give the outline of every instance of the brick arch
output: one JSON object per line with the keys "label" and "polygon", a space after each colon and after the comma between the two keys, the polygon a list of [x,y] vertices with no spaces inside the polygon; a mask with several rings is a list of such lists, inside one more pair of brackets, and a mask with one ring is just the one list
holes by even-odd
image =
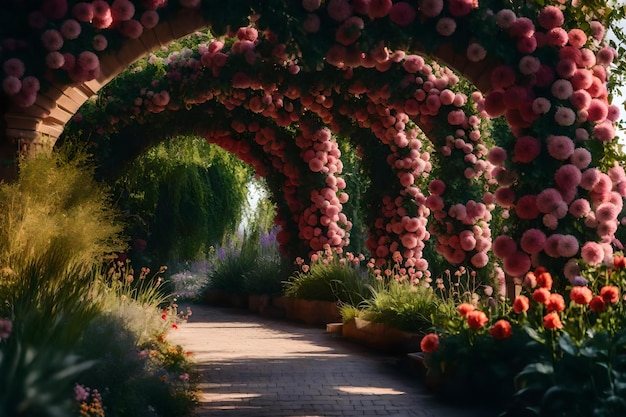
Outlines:
{"label": "brick arch", "polygon": [[102,56],[100,60],[101,68],[100,74],[96,79],[78,84],[54,84],[39,93],[35,104],[27,108],[9,107],[4,115],[6,126],[6,139],[15,141],[31,151],[35,152],[39,149],[52,147],[63,131],[65,125],[84,103],[110,81],[136,61],[158,48],[199,30],[207,28],[209,24],[199,11],[184,9],[166,20],[162,20],[154,29],[145,30],[139,38],[126,40],[117,51]]}

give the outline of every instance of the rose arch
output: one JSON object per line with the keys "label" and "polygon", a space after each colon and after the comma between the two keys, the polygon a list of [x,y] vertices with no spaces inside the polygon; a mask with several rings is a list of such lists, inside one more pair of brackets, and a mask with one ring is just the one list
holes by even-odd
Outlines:
{"label": "rose arch", "polygon": [[[167,66],[168,79],[180,82],[143,98],[141,111],[156,112],[181,105],[203,105],[208,100],[232,113],[237,107],[266,118],[256,126],[229,116],[230,125],[207,130],[206,138],[245,154],[246,146],[261,148],[267,157],[265,166],[282,175],[288,213],[279,213],[284,226],[297,227],[297,239],[308,241],[311,251],[326,243],[342,248],[350,223],[341,214],[341,164],[330,132],[348,135],[368,159],[368,148],[385,150],[389,188],[372,207],[368,247],[381,263],[397,251],[421,275],[429,272],[420,252],[426,239],[437,237],[436,249],[451,263],[487,267],[492,254],[510,277],[522,277],[534,263],[559,268],[568,279],[576,275],[579,259],[594,266],[612,255],[626,188],[626,177],[621,166],[603,166],[604,147],[614,139],[618,109],[608,102],[607,70],[615,51],[603,45],[604,28],[591,17],[588,33],[577,27],[567,27],[566,5],[559,1],[537,10],[497,0],[423,0],[419,1],[359,0],[248,1],[227,6],[200,0],[84,1],[57,0],[40,3],[13,2],[1,13],[14,19],[2,27],[4,149],[11,140],[33,145],[55,140],[82,103],[130,64],[159,45],[203,27],[231,38],[226,45],[218,40]],[[455,75],[429,65],[416,54],[428,55],[456,70],[476,86],[474,115],[466,97],[454,92]],[[481,118],[503,116],[511,130],[489,151],[481,141]],[[508,220],[500,235],[491,237],[489,222],[494,203],[505,210]],[[441,169],[424,189],[419,183],[432,167],[430,155]],[[418,139],[418,125],[428,136],[435,152],[429,153]],[[297,149],[300,167],[285,158],[287,149]],[[302,178],[314,178],[305,195],[298,195]],[[210,87],[195,88],[197,79]],[[178,94],[172,106],[170,92]]]}

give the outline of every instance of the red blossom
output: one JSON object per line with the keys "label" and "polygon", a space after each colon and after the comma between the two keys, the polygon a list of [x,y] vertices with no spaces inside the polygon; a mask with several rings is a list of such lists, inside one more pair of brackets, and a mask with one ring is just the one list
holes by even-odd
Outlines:
{"label": "red blossom", "polygon": [[590,309],[595,312],[600,312],[605,310],[606,308],[606,304],[604,300],[601,296],[597,295],[598,296],[595,296],[590,300],[589,305]]}
{"label": "red blossom", "polygon": [[508,338],[512,336],[512,328],[511,323],[506,320],[502,319],[498,320],[490,330],[490,333],[494,339],[498,339],[499,340]]}
{"label": "red blossom", "polygon": [[604,301],[608,304],[616,304],[619,300],[619,291],[618,287],[614,286],[603,286],[605,287],[601,288],[600,295]]}
{"label": "red blossom", "polygon": [[585,305],[589,304],[593,297],[591,290],[587,287],[581,286],[576,286],[572,288],[570,293],[570,297],[576,304]]}
{"label": "red blossom", "polygon": [[528,311],[530,304],[529,305],[529,300],[526,296],[520,295],[514,300],[513,307],[514,312],[518,314]]}
{"label": "red blossom", "polygon": [[559,312],[563,311],[565,308],[565,302],[563,296],[559,294],[553,293],[554,294],[550,294],[550,296],[547,302],[546,303],[546,307],[548,311]]}
{"label": "red blossom", "polygon": [[457,310],[462,317],[466,317],[469,313],[475,310],[475,306],[471,304],[467,303],[461,303],[457,308]]}
{"label": "red blossom", "polygon": [[420,343],[420,347],[423,353],[433,353],[438,349],[439,345],[439,338],[437,334],[431,333],[424,336]]}
{"label": "red blossom", "polygon": [[558,313],[553,311],[545,315],[543,321],[544,327],[551,330],[554,329],[559,329],[563,327],[563,325],[558,314]]}
{"label": "red blossom", "polygon": [[479,310],[475,310],[468,313],[466,317],[468,325],[472,328],[479,329],[483,327],[488,322],[488,318],[485,313]]}

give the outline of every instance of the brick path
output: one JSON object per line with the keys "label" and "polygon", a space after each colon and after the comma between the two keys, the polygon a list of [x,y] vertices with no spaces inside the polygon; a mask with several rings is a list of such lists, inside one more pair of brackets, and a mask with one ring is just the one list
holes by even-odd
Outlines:
{"label": "brick path", "polygon": [[170,340],[194,352],[197,368],[203,375],[201,401],[198,416],[245,417],[323,417],[346,416],[446,417],[490,417],[484,412],[449,407],[435,401],[419,380],[403,371],[407,364],[400,358],[381,355],[326,333],[321,329],[266,318],[239,310],[192,305],[193,314],[189,321],[170,333]]}

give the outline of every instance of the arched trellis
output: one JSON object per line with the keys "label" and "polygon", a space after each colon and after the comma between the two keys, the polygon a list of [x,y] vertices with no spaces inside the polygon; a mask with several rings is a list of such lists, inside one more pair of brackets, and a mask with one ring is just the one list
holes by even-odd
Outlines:
{"label": "arched trellis", "polygon": [[[272,31],[266,42],[279,62],[298,56],[304,69],[315,69],[324,55],[328,64],[346,67],[372,66],[383,72],[389,64],[385,61],[373,63],[387,45],[393,50],[426,51],[459,70],[486,94],[485,109],[492,114],[504,113],[514,132],[506,146],[494,152],[491,159],[502,166],[498,178],[500,187],[495,196],[500,205],[510,208],[513,221],[507,235],[496,238],[495,254],[504,260],[505,269],[513,276],[522,275],[531,265],[531,256],[560,261],[580,255],[591,264],[613,252],[610,244],[625,191],[623,171],[616,167],[609,175],[598,171],[586,161],[589,154],[594,162],[602,155],[602,147],[593,144],[612,140],[615,109],[607,104],[605,67],[614,56],[610,50],[598,48],[593,39],[577,28],[563,28],[562,10],[558,4],[544,8],[539,14],[524,7],[512,8],[505,1],[423,0],[417,3],[386,0],[364,2],[332,0],[323,4],[316,0],[276,5],[272,2],[242,2],[222,13],[212,12],[209,3],[186,0],[170,3],[161,15],[167,19],[175,15],[178,5],[191,16],[198,16],[193,10],[206,10],[209,22],[215,27],[239,27],[249,15],[259,29]],[[6,119],[9,133],[24,137],[20,130],[58,134],[51,126],[61,126],[70,118],[57,112],[56,105],[63,93],[46,102],[45,94],[35,95],[36,106],[28,106]],[[112,33],[141,37],[137,21],[127,7],[116,11],[116,18],[124,21]],[[25,105],[33,97],[16,94],[13,101]],[[569,225],[582,232],[583,251]],[[66,91],[66,86],[56,80],[57,91]],[[598,38],[603,37],[597,25],[592,25]],[[143,2],[138,11],[150,13]],[[31,74],[39,74],[35,67],[27,67]],[[54,92],[56,88],[46,87],[44,93]],[[29,93],[37,89],[31,82]],[[149,2],[152,7],[162,2]],[[568,91],[575,88],[576,96]],[[64,15],[50,19],[61,20]]]}
{"label": "arched trellis", "polygon": [[[372,220],[371,235],[368,241],[370,249],[382,264],[398,249],[419,274],[428,273],[427,264],[420,253],[429,235],[426,228],[428,206],[433,206],[440,221],[445,218],[443,201],[437,196],[432,196],[442,202],[440,207],[426,198],[415,181],[430,170],[429,154],[422,151],[416,128],[408,126],[409,116],[388,106],[391,101],[396,101],[396,106],[403,111],[405,101],[413,102],[424,110],[419,122],[432,128],[430,98],[437,98],[440,92],[434,88],[434,82],[448,96],[443,103],[462,115],[458,124],[466,126],[453,126],[438,146],[445,146],[457,134],[456,141],[464,143],[464,147],[457,146],[462,165],[460,170],[484,171],[488,163],[475,165],[478,158],[470,153],[475,147],[484,149],[475,123],[468,123],[461,109],[465,102],[465,97],[444,89],[455,76],[448,71],[438,70],[439,76],[432,74],[432,68],[414,57],[393,65],[396,75],[387,77],[388,82],[410,78],[424,82],[420,75],[430,77],[433,88],[428,94],[421,90],[423,97],[414,98],[420,85],[414,82],[383,100],[385,85],[367,89],[367,82],[373,75],[370,70],[354,70],[346,87],[322,88],[322,80],[333,86],[346,77],[344,71],[333,69],[303,79],[285,68],[269,69],[256,62],[250,62],[247,70],[240,65],[231,65],[241,69],[231,77],[237,88],[224,90],[224,79],[215,78],[214,71],[207,76],[203,68],[192,64],[202,59],[190,51],[169,56],[170,69],[152,82],[150,91],[128,77],[120,88],[128,90],[128,85],[136,85],[136,90],[127,91],[126,100],[121,100],[117,92],[107,90],[106,96],[116,97],[109,103],[100,103],[100,115],[118,121],[125,114],[131,113],[142,119],[144,112],[167,112],[168,106],[179,110],[216,100],[232,110],[245,108],[280,124],[294,120],[302,122],[302,114],[310,110],[329,122],[338,131],[350,135],[355,125],[361,125],[361,131],[356,137],[363,135],[364,127],[372,128],[375,133],[388,148],[386,162],[391,168],[398,187],[393,187],[394,181],[386,184],[385,194],[376,197],[384,202],[377,217]],[[478,220],[452,215],[439,228],[440,245],[445,248],[454,247],[448,244],[449,236],[456,236],[456,249],[461,250],[458,227],[453,228],[452,223],[457,221],[465,230],[462,235],[476,235],[479,244],[465,245],[461,257],[452,258],[453,251],[442,251],[455,264],[466,262],[469,267],[484,268],[486,259],[490,243],[489,231],[484,221],[477,234],[473,229]],[[303,219],[318,218],[311,210],[324,210],[319,207],[306,207],[303,213],[295,213],[300,219],[300,239],[313,240],[312,249],[318,251],[321,247],[311,232],[317,224]],[[280,88],[272,87],[269,93],[259,86],[255,89],[250,85],[253,75],[250,71],[258,71],[263,74],[263,82],[274,87],[280,79]],[[248,116],[239,119],[234,115],[219,115],[218,122],[231,116],[233,126],[240,135],[246,132]],[[482,197],[484,184],[475,182],[464,187],[468,190],[479,185],[473,194],[477,197]],[[189,94],[184,82],[180,88],[179,80],[195,79],[194,94]],[[312,166],[315,159],[313,150],[304,152],[304,162]],[[167,106],[155,104],[161,100],[159,91],[169,91]],[[104,125],[107,121],[97,121],[94,114],[88,114],[91,126]],[[332,106],[319,103],[334,102],[342,115],[329,111]],[[478,217],[488,214],[483,204],[474,202],[470,207],[484,207]],[[452,210],[460,210],[461,202],[448,202],[445,207],[455,206]],[[214,44],[202,46],[198,49],[218,51]],[[272,102],[293,111],[281,113]],[[230,73],[227,59],[223,64],[224,75]],[[473,139],[466,139],[474,145],[466,144],[462,139],[468,132]],[[370,92],[366,95],[358,94],[358,88],[365,88]],[[423,74],[413,68],[419,61],[423,69]],[[363,148],[363,154],[369,153],[369,145]],[[237,60],[236,54],[224,55]],[[156,77],[148,74],[148,80]],[[314,149],[319,153],[324,148]],[[348,104],[352,112],[346,111]],[[310,87],[298,87],[303,84]]]}

